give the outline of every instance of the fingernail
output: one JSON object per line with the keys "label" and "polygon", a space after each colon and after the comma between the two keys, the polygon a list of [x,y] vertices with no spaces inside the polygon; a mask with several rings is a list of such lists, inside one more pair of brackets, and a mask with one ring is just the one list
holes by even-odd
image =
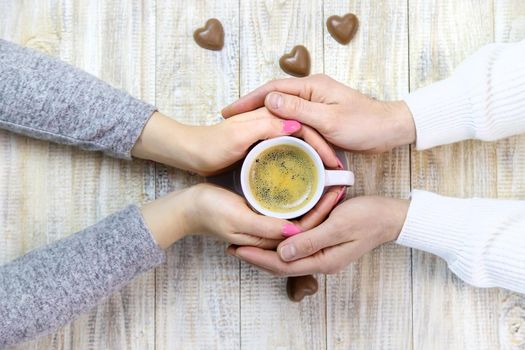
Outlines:
{"label": "fingernail", "polygon": [[289,245],[284,245],[280,250],[280,254],[282,259],[286,261],[292,260],[295,257],[296,253],[296,249],[294,245],[292,244],[287,244]]}
{"label": "fingernail", "polygon": [[282,103],[282,97],[280,94],[276,93],[270,93],[270,94],[268,97],[268,102],[269,104],[272,109],[278,109],[281,107]]}
{"label": "fingernail", "polygon": [[282,233],[283,237],[290,237],[299,233],[302,232],[301,228],[292,224],[285,224],[282,229]]}
{"label": "fingernail", "polygon": [[342,199],[344,199],[346,192],[346,188],[344,187],[342,187],[335,201],[336,206]]}
{"label": "fingernail", "polygon": [[286,134],[291,134],[297,131],[301,128],[301,124],[298,122],[294,120],[287,120],[282,122],[283,124],[283,132],[288,133]]}
{"label": "fingernail", "polygon": [[338,166],[338,168],[343,170],[344,168],[344,167],[340,159],[338,158],[340,157],[336,157]]}

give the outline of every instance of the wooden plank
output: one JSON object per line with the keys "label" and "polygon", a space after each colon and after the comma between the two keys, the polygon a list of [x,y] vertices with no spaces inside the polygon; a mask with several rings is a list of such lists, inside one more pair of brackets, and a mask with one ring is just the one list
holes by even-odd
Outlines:
{"label": "wooden plank", "polygon": [[[413,251],[413,331],[414,347],[418,349],[438,348],[459,349],[499,349],[497,316],[500,294],[499,290],[473,288],[464,283],[449,271],[444,261],[426,253]],[[493,16],[492,1],[450,0],[443,1],[409,0],[410,74],[410,86],[413,90],[450,76],[456,66],[482,46],[493,41]],[[412,188],[430,190],[445,195],[463,197],[497,197],[496,149],[494,144],[468,141],[452,145],[435,148],[429,151],[412,153]]]}
{"label": "wooden plank", "polygon": [[[241,2],[241,23],[240,50],[241,60],[240,75],[241,95],[246,93],[269,80],[287,76],[280,68],[278,62],[281,55],[288,52],[296,45],[302,44],[309,50],[312,61],[312,73],[321,73],[323,69],[323,33],[322,0],[308,2],[302,1],[263,1]],[[325,292],[323,276],[318,276],[320,288],[317,294],[304,300],[300,303],[293,303],[287,299],[285,287],[286,282],[285,278],[277,278],[253,268],[243,263],[241,270],[241,346],[246,349],[325,349]]]}
{"label": "wooden plank", "polygon": [[[523,174],[525,174],[525,151],[525,134],[498,141],[497,146],[497,189],[498,197],[503,198],[525,200],[525,180]],[[502,298],[499,313],[499,333],[501,348],[506,349],[523,349],[525,345],[525,297],[520,294],[502,291]],[[525,3],[520,0],[499,0],[494,3],[495,42],[516,42],[525,39]]]}
{"label": "wooden plank", "polygon": [[[157,104],[161,111],[184,123],[197,124],[210,124],[218,121],[217,115],[222,107],[238,98],[239,32],[238,1],[160,1],[157,6],[157,62],[156,66]],[[156,349],[239,349],[240,338],[239,329],[240,316],[239,303],[239,262],[225,255],[225,244],[209,237],[190,237],[175,245],[169,250],[166,264],[157,270],[156,281],[157,290],[156,315],[157,328]],[[204,25],[206,20],[213,17],[217,18],[222,22],[225,32],[225,46],[222,51],[211,51],[200,48],[193,40],[193,30]],[[178,170],[157,166],[157,196],[200,182],[202,178]]]}
{"label": "wooden plank", "polygon": [[[90,153],[30,139],[5,132],[0,132],[0,197],[2,201],[0,220],[0,259],[5,262],[34,248],[64,237],[93,223],[132,202],[140,203],[153,198],[153,167],[143,162],[131,162],[115,160],[96,153]],[[0,3],[0,37],[46,52],[87,70],[112,84],[154,103],[154,51],[154,23],[153,2],[112,1],[110,5],[103,1],[78,2],[68,1],[23,2],[5,1]],[[152,349],[154,342],[154,273],[150,272],[139,277],[128,286],[116,293],[100,306],[54,334],[34,341],[19,345],[16,349],[102,349],[109,348]]]}
{"label": "wooden plank", "polygon": [[[327,277],[327,333],[328,349],[369,349],[411,349],[412,310],[411,305],[411,260],[410,249],[391,244],[387,244],[366,255],[337,275]],[[405,0],[391,0],[378,3],[356,0],[342,3],[334,0],[324,0],[324,20],[332,15],[343,15],[349,12],[355,13],[360,20],[360,27],[355,37],[349,45],[339,45],[326,30],[324,36],[325,73],[331,77],[378,99],[387,100],[400,99],[408,90],[408,20]],[[350,197],[365,195],[382,195],[392,197],[408,198],[410,190],[410,168],[409,147],[405,146],[381,155],[371,156],[348,153],[350,168],[356,175],[356,184],[350,191]]]}

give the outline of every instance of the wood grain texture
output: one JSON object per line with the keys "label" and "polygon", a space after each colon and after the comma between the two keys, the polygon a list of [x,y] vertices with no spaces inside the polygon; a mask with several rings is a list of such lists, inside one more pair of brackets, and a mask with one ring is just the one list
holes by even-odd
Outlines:
{"label": "wood grain texture", "polygon": [[[497,193],[499,198],[525,200],[525,156],[525,136],[521,135],[498,141],[497,146]],[[501,348],[507,350],[525,349],[525,296],[501,290],[502,295],[499,313],[499,339]],[[494,2],[494,23],[495,41],[509,43],[525,40],[525,2],[518,0],[499,0]]]}
{"label": "wood grain texture", "polygon": [[[241,1],[240,78],[241,94],[245,94],[265,82],[273,79],[288,76],[280,69],[278,61],[282,54],[289,52],[295,45],[302,44],[309,50],[312,62],[311,73],[319,73],[323,72],[323,32],[322,1],[257,1],[245,2]],[[300,303],[295,303],[288,300],[286,293],[286,279],[276,278],[242,263],[241,274],[241,345],[243,349],[325,349],[325,292],[323,276],[318,276],[320,288],[314,296],[306,298]]]}
{"label": "wood grain texture", "polygon": [[[2,204],[0,215],[0,258],[2,263],[35,248],[64,237],[93,223],[132,202],[140,203],[153,198],[153,168],[145,163],[121,161],[109,158],[97,153],[88,153],[67,147],[30,139],[5,132],[0,132],[0,196]],[[136,96],[153,102],[154,55],[147,52],[149,41],[155,37],[150,31],[154,18],[146,2],[113,1],[110,5],[102,1],[79,2],[59,1],[2,1],[0,5],[1,37],[55,56],[91,72],[109,83],[127,90]],[[154,344],[154,276],[152,272],[141,276],[92,311],[50,336],[19,345],[17,349],[100,349],[107,348],[152,349]]]}
{"label": "wood grain texture", "polygon": [[[238,1],[186,1],[163,1],[157,3],[157,53],[156,76],[157,105],[162,112],[184,123],[193,124],[211,124],[219,121],[217,115],[222,107],[238,98],[239,26]],[[189,237],[173,246],[169,251],[166,263],[157,270],[156,279],[157,296],[156,309],[157,330],[156,349],[239,349],[240,338],[239,279],[239,262],[223,253],[227,245],[209,237]],[[203,26],[207,19],[214,17],[222,22],[225,32],[225,45],[221,52],[204,50],[195,43],[192,36],[194,30]],[[200,182],[203,178],[181,171],[157,166],[157,196]]]}
{"label": "wood grain texture", "polygon": [[[366,255],[339,274],[327,277],[327,331],[328,349],[411,349],[411,260],[410,249],[391,244],[387,244]],[[398,99],[408,92],[408,22],[406,0],[392,0],[379,2],[355,1],[345,2],[325,0],[324,9],[325,20],[332,15],[343,15],[349,12],[355,13],[360,21],[359,31],[349,45],[340,45],[326,31],[324,40],[325,54],[325,74],[376,98],[390,100]],[[365,195],[380,195],[407,198],[410,191],[410,169],[409,146],[378,156],[370,156],[347,153],[350,167],[356,174],[356,184],[349,192],[349,197]]]}
{"label": "wood grain texture", "polygon": [[[498,332],[498,315],[500,291],[496,289],[479,289],[468,286],[451,273],[443,260],[419,251],[413,251],[413,328],[414,349],[495,349],[500,347]],[[493,5],[491,1],[457,0],[441,1],[409,0],[410,64],[410,88],[413,90],[449,76],[456,66],[482,46],[493,41]],[[493,198],[497,196],[497,161],[495,144],[469,141],[421,152],[413,151],[412,156],[412,188],[429,190],[445,195],[461,197],[479,196]]]}
{"label": "wood grain texture", "polygon": [[[219,121],[220,108],[268,80],[286,76],[278,66],[279,57],[297,44],[305,44],[312,56],[312,73],[323,72],[373,97],[390,100],[400,98],[409,88],[413,90],[449,76],[456,66],[483,45],[492,41],[511,42],[525,39],[525,3],[521,0],[388,0],[378,1],[294,0],[206,1],[130,0],[52,0],[36,1],[0,0],[0,37],[54,55],[156,105],[163,112],[187,124],[211,124]],[[154,272],[144,274],[90,312],[51,335],[19,345],[12,349],[331,349],[525,349],[525,297],[511,292],[470,288],[453,275],[442,260],[421,252],[411,251],[391,244],[378,248],[336,276],[319,276],[320,292],[296,305],[286,298],[285,279],[270,276],[224,255],[225,244],[206,237],[190,237],[176,244],[169,252],[167,262]],[[126,162],[0,131],[0,264],[85,227],[132,202],[140,203],[204,180],[188,173],[140,161]],[[453,196],[471,196],[525,199],[525,137],[517,136],[495,143],[466,142],[422,152],[401,148],[380,156],[347,155],[357,180],[348,197],[371,194],[406,198],[411,186]],[[341,46],[325,31],[324,22],[328,16],[356,12],[362,25],[349,46]],[[222,21],[226,34],[224,50],[217,52],[204,50],[193,43],[192,32],[213,16]]]}

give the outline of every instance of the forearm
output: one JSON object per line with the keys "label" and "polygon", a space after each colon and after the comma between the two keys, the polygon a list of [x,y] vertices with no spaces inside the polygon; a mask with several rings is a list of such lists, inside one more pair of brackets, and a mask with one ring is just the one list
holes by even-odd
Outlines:
{"label": "forearm", "polygon": [[[156,161],[170,166],[182,169],[195,171],[199,164],[199,155],[196,151],[198,147],[195,146],[200,142],[200,136],[197,131],[198,127],[182,124],[156,111],[151,117],[136,142],[131,151],[132,156],[138,158]],[[206,150],[198,150],[202,153]]]}
{"label": "forearm", "polygon": [[90,309],[103,299],[126,284],[138,274],[159,265],[164,260],[164,253],[155,242],[138,208],[131,206],[82,231],[44,247],[33,251],[5,265],[0,267],[0,348],[50,332],[70,321],[79,314]]}
{"label": "forearm", "polygon": [[450,269],[466,282],[479,287],[500,287],[521,293],[525,293],[525,229],[525,201],[450,198],[423,191],[414,191],[406,221],[396,243],[423,250],[439,256],[446,260]]}
{"label": "forearm", "polygon": [[475,139],[490,141],[525,132],[525,59],[525,41],[513,44],[492,44],[484,47],[463,62],[449,78],[435,83],[411,93],[405,100],[412,114],[416,130],[416,145],[419,150],[468,139]]}
{"label": "forearm", "polygon": [[135,98],[125,92],[114,88],[91,75],[63,62],[53,58],[0,39],[0,127],[21,134],[60,143],[78,146],[85,149],[102,151],[111,155],[123,158],[130,158],[130,153],[142,130],[156,108]]}

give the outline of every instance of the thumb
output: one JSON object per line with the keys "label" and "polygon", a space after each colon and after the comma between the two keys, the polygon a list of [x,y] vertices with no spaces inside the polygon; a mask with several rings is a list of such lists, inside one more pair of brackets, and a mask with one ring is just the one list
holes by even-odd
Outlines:
{"label": "thumb", "polygon": [[272,239],[279,239],[281,240],[285,237],[296,234],[302,231],[301,228],[284,219],[280,219],[253,213],[252,215],[242,216],[244,217],[239,228],[239,231],[255,236]]}
{"label": "thumb", "polygon": [[280,244],[277,250],[279,255],[283,261],[292,261],[312,255],[324,248],[342,243],[340,235],[333,234],[336,230],[330,219],[310,230],[294,236],[287,239]]}
{"label": "thumb", "polygon": [[265,107],[277,116],[287,119],[294,119],[303,123],[307,124],[320,131],[323,130],[324,123],[322,117],[327,114],[327,108],[323,103],[312,102],[296,96],[276,92],[272,92],[267,95],[265,99]]}

